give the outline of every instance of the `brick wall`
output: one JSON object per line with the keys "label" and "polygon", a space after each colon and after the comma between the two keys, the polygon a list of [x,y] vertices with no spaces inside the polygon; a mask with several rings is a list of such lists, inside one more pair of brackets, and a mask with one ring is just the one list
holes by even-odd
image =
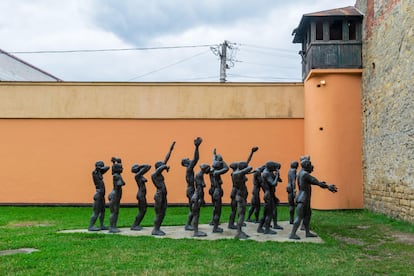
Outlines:
{"label": "brick wall", "polygon": [[364,23],[363,61],[364,67],[362,88],[363,124],[364,201],[364,206],[369,209],[383,213],[396,218],[414,222],[414,77],[414,0],[358,0],[356,6],[365,14]]}

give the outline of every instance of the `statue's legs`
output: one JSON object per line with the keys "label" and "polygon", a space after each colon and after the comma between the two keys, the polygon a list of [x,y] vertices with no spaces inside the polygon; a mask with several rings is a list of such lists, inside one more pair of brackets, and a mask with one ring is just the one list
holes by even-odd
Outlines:
{"label": "statue's legs", "polygon": [[220,221],[222,204],[222,200],[221,197],[219,198],[215,198],[213,203],[214,203],[213,222],[213,233],[222,233],[223,231],[223,229],[219,227]]}
{"label": "statue's legs", "polygon": [[289,239],[300,239],[300,238],[296,233],[300,225],[300,224],[304,217],[304,204],[301,202],[297,204],[296,211],[296,217],[293,224],[292,230],[290,234]]}
{"label": "statue's legs", "polygon": [[277,224],[277,216],[278,218],[277,205],[279,205],[275,203],[274,205],[273,216],[273,225],[274,223],[273,227],[274,229],[283,230],[283,226],[282,228],[281,226]]}
{"label": "statue's legs", "polygon": [[310,205],[310,201],[305,204],[304,211],[303,225],[305,229],[306,237],[317,237],[317,235],[311,232],[310,231],[310,225],[311,215],[312,211]]}
{"label": "statue's legs", "polygon": [[192,210],[193,208],[192,203],[190,198],[189,203],[189,207],[190,211],[188,215],[187,220],[185,227],[185,230],[188,231],[193,231],[193,228],[192,223],[194,219],[194,215]]}
{"label": "statue's legs", "polygon": [[295,208],[294,197],[292,193],[289,193],[288,195],[289,211],[290,218],[289,221],[290,224],[293,224],[294,218]]}
{"label": "statue's legs", "polygon": [[142,227],[140,225],[145,215],[147,210],[147,206],[146,201],[144,202],[140,202],[138,205],[139,211],[132,226],[131,225],[131,230],[135,230],[137,231],[142,230]]}
{"label": "statue's legs", "polygon": [[266,223],[267,214],[269,213],[269,204],[268,200],[265,200],[264,205],[264,212],[262,217],[259,222],[259,224],[257,230],[258,233],[264,233],[263,227]]}
{"label": "statue's legs", "polygon": [[242,227],[243,225],[246,208],[247,203],[245,199],[239,196],[237,196],[237,206],[238,214],[237,233],[235,237],[236,238],[241,239],[245,239],[249,237],[246,233],[242,231]]}
{"label": "statue's legs", "polygon": [[116,227],[117,223],[120,205],[120,198],[113,198],[110,202],[109,204],[111,213],[109,218],[110,222],[109,232],[112,233],[117,233],[121,231]]}
{"label": "statue's legs", "polygon": [[204,237],[208,235],[205,232],[199,231],[198,224],[199,226],[199,219],[201,204],[201,200],[196,201],[198,202],[194,202],[192,210],[193,212],[193,226],[194,232],[193,236],[196,237]]}
{"label": "statue's legs", "polygon": [[236,213],[237,207],[237,203],[235,199],[233,198],[231,198],[231,211],[228,224],[228,228],[231,229],[235,229],[238,228],[234,225]]}
{"label": "statue's legs", "polygon": [[104,224],[105,210],[105,199],[103,198],[102,202],[100,204],[99,209],[100,207],[99,216],[100,226],[100,230],[108,230],[108,226],[107,228]]}
{"label": "statue's legs", "polygon": [[162,230],[161,232],[160,227],[165,216],[166,211],[166,207],[167,203],[165,199],[157,199],[159,198],[155,199],[154,210],[155,208],[156,216],[154,222],[154,228],[152,232],[152,235],[162,236],[166,234]]}

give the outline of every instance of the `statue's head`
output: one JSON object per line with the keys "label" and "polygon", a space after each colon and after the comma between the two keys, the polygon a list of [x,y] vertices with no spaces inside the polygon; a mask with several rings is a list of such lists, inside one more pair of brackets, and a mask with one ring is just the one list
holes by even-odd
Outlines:
{"label": "statue's head", "polygon": [[310,173],[313,171],[313,166],[310,160],[308,159],[302,159],[301,162],[301,167],[306,171]]}
{"label": "statue's head", "polygon": [[291,168],[293,169],[297,169],[299,164],[298,163],[297,161],[292,161],[290,165]]}
{"label": "statue's head", "polygon": [[137,173],[139,170],[139,165],[138,164],[134,164],[131,168],[131,172],[133,173]]}
{"label": "statue's head", "polygon": [[239,163],[237,162],[232,162],[229,166],[233,171],[237,169],[239,165]]}
{"label": "statue's head", "polygon": [[100,160],[101,161],[97,161],[95,164],[95,166],[97,169],[101,169],[101,168],[105,167],[104,162]]}
{"label": "statue's head", "polygon": [[188,158],[183,158],[181,162],[181,165],[185,167],[188,167],[190,164],[190,159]]}
{"label": "statue's head", "polygon": [[302,160],[306,160],[310,161],[310,155],[305,155],[300,157],[300,162],[302,162]]}
{"label": "statue's head", "polygon": [[218,161],[214,160],[216,161],[213,161],[212,168],[218,170],[222,168],[223,166],[222,162]]}
{"label": "statue's head", "polygon": [[157,161],[155,164],[155,169],[156,169],[162,166],[163,165],[165,165],[164,162],[160,161]]}
{"label": "statue's head", "polygon": [[240,170],[244,169],[248,167],[248,163],[246,162],[242,162],[244,161],[238,163],[238,167]]}
{"label": "statue's head", "polygon": [[96,170],[100,171],[103,174],[109,170],[109,166],[105,166],[103,161],[97,161],[95,164],[95,166]]}
{"label": "statue's head", "polygon": [[273,161],[268,161],[267,163],[266,161],[265,167],[268,171],[272,171],[276,170],[275,162]]}
{"label": "statue's head", "polygon": [[118,174],[122,173],[123,169],[122,164],[120,163],[114,163],[112,167],[112,173],[115,174],[113,173],[118,173]]}
{"label": "statue's head", "polygon": [[223,159],[221,155],[219,154],[216,155],[216,160],[219,161],[223,161]]}
{"label": "statue's head", "polygon": [[277,162],[275,162],[275,168],[276,170],[280,170],[281,166],[281,164]]}
{"label": "statue's head", "polygon": [[210,172],[210,166],[207,164],[201,164],[200,167],[201,171],[206,174]]}

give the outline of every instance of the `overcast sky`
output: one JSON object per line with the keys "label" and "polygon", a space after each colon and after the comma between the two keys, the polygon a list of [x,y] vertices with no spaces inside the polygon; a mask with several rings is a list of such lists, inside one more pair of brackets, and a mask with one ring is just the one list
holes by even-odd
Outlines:
{"label": "overcast sky", "polygon": [[[278,82],[301,81],[301,67],[299,53],[300,45],[292,43],[292,31],[299,24],[302,14],[354,5],[356,0],[256,0],[252,1],[228,0],[70,0],[63,1],[48,0],[0,0],[0,48],[48,72],[65,81],[89,81],[184,82],[192,81],[201,82],[219,82],[220,64],[217,49],[224,40],[230,41],[231,48],[228,53],[230,69],[227,70],[227,82]],[[20,53],[23,52],[56,51],[63,50],[74,51],[65,53]],[[76,50],[105,50],[116,49],[118,51],[103,51],[80,52]]]}

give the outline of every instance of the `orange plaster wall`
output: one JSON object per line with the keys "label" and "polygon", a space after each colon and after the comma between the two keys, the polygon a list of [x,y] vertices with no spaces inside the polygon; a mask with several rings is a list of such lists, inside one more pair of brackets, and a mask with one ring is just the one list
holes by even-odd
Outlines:
{"label": "orange plaster wall", "polygon": [[[200,135],[204,140],[200,148],[200,163],[211,164],[213,147],[216,147],[227,163],[246,159],[252,146],[260,146],[259,150],[253,157],[251,165],[256,167],[271,159],[282,163],[282,177],[284,182],[280,184],[277,193],[282,202],[287,202],[285,189],[290,162],[304,153],[304,119],[289,119],[211,120],[191,120],[93,119],[0,119],[0,169],[1,184],[0,203],[92,203],[94,188],[91,175],[95,161],[102,160],[109,165],[112,155],[122,158],[124,166],[123,178],[126,182],[121,203],[136,203],[135,197],[137,190],[136,184],[130,169],[133,163],[145,163],[153,165],[157,160],[163,160],[173,140],[177,142],[169,163],[171,170],[165,175],[169,203],[186,203],[185,190],[185,170],[180,164],[182,158],[193,156],[194,148],[193,139]],[[224,202],[229,202],[231,184],[229,172],[224,178]],[[154,188],[150,178],[153,168],[146,174],[148,191],[147,199],[153,203]],[[104,177],[108,194],[112,188],[112,179],[109,171]],[[318,172],[322,166],[315,154],[315,160]],[[248,186],[251,192],[252,183],[250,176]],[[206,190],[206,202],[210,201]],[[324,178],[329,179],[329,175],[323,174]],[[206,176],[208,188],[210,183]],[[345,187],[340,187],[343,193]]]}
{"label": "orange plaster wall", "polygon": [[[340,192],[334,194],[315,186],[312,191],[312,207],[319,209],[340,209],[363,208],[362,148],[361,111],[361,70],[313,70],[305,82],[305,104],[304,145],[305,153],[310,155],[315,169],[313,174],[318,180],[336,184]],[[325,85],[318,86],[321,81],[325,81]]]}

